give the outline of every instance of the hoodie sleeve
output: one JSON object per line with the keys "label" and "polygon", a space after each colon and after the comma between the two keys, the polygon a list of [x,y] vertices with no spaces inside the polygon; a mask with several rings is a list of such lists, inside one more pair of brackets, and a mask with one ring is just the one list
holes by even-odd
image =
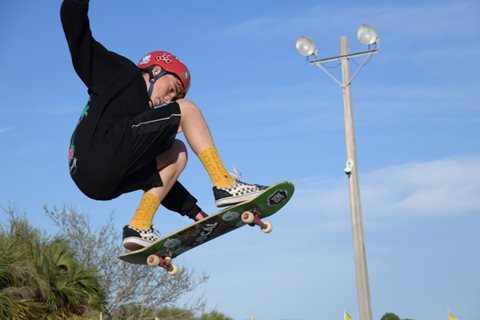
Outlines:
{"label": "hoodie sleeve", "polygon": [[111,85],[111,76],[118,71],[118,56],[114,53],[109,51],[102,45],[94,39],[90,26],[90,22],[88,16],[89,0],[64,0],[61,6],[60,14],[63,28],[71,56],[74,69],[78,75],[91,92],[99,94]]}

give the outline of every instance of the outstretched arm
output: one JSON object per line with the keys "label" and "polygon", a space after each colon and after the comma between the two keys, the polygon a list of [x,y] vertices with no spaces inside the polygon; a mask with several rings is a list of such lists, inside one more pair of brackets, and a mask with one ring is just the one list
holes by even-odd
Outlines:
{"label": "outstretched arm", "polygon": [[117,71],[118,67],[118,59],[112,58],[115,54],[106,49],[93,38],[88,16],[89,0],[64,0],[60,11],[62,24],[70,52],[74,69],[89,90],[97,93],[108,86],[111,74]]}
{"label": "outstretched arm", "polygon": [[64,31],[72,58],[72,62],[75,70],[84,83],[89,87],[92,81],[92,77],[91,73],[92,69],[92,56],[94,40],[90,29],[90,25],[87,13],[88,14],[89,0],[65,0],[62,4],[60,14],[61,12],[61,19]]}

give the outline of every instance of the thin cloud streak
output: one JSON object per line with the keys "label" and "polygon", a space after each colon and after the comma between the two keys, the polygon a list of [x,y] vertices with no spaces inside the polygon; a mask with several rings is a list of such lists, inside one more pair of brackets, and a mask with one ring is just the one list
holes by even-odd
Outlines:
{"label": "thin cloud streak", "polygon": [[[443,215],[472,214],[480,211],[480,199],[477,194],[480,189],[480,157],[460,157],[392,166],[364,174],[360,173],[360,183],[363,211],[368,212],[368,219],[372,221],[394,218],[398,219],[428,216]],[[294,201],[291,210],[302,214],[312,214],[311,208],[316,208],[330,218],[348,210],[348,189],[347,182],[343,179],[317,187],[299,187]]]}
{"label": "thin cloud streak", "polygon": [[[309,29],[318,30],[320,26],[327,26],[331,30],[344,25],[346,21],[359,21],[366,18],[375,17],[375,25],[381,28],[383,32],[395,35],[400,38],[417,39],[428,37],[444,38],[454,36],[459,36],[458,30],[462,30],[462,37],[466,36],[463,29],[469,34],[476,33],[480,24],[476,18],[476,13],[480,9],[478,3],[474,1],[466,1],[461,3],[451,2],[423,5],[418,3],[412,4],[401,4],[392,8],[392,4],[364,3],[360,6],[350,6],[345,8],[328,4],[324,4],[311,8],[306,11],[286,16],[278,16],[272,15],[254,18],[232,26],[224,31],[226,36],[247,37],[264,37],[292,35]],[[415,21],[415,24],[404,23],[407,21]],[[386,29],[390,26],[395,26],[395,28]],[[439,25],[437,21],[445,21]],[[474,25],[470,24],[474,20]]]}

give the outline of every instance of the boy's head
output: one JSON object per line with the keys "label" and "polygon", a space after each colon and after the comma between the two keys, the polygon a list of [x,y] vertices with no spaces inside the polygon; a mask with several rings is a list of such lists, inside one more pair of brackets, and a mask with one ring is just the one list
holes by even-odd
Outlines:
{"label": "boy's head", "polygon": [[[144,56],[137,65],[141,70],[148,73],[150,77],[150,81],[154,83],[157,80],[161,77],[166,74],[172,74],[176,76],[180,81],[183,87],[180,93],[179,98],[184,97],[188,91],[190,84],[190,73],[187,67],[178,59],[172,54],[168,52],[164,51],[154,51]],[[159,74],[154,75],[152,71],[155,66],[160,66],[163,72]],[[151,93],[149,91],[149,96]]]}

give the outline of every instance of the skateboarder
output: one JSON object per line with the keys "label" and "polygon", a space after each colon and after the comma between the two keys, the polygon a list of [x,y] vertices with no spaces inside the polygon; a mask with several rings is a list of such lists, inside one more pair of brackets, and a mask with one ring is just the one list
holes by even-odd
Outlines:
{"label": "skateboarder", "polygon": [[123,244],[127,249],[134,250],[147,246],[158,239],[152,224],[154,216],[160,204],[169,209],[198,221],[207,216],[197,205],[197,201],[177,179],[187,164],[187,150],[184,143],[175,138],[178,132],[183,132],[190,147],[202,162],[212,181],[216,206],[230,205],[253,198],[267,187],[254,184],[248,184],[232,177],[225,168],[218,153],[209,129],[198,106],[190,100],[184,99],[190,85],[190,74],[186,66],[171,53],[164,51],[154,51],[144,56],[137,65],[126,58],[108,50],[93,38],[88,17],[89,0],[64,0],[61,7],[61,19],[75,71],[88,89],[89,98],[72,136],[69,151],[69,163],[71,177],[82,192],[90,198],[98,200],[110,200],[130,191],[143,190],[144,194],[132,219],[123,229]]}

